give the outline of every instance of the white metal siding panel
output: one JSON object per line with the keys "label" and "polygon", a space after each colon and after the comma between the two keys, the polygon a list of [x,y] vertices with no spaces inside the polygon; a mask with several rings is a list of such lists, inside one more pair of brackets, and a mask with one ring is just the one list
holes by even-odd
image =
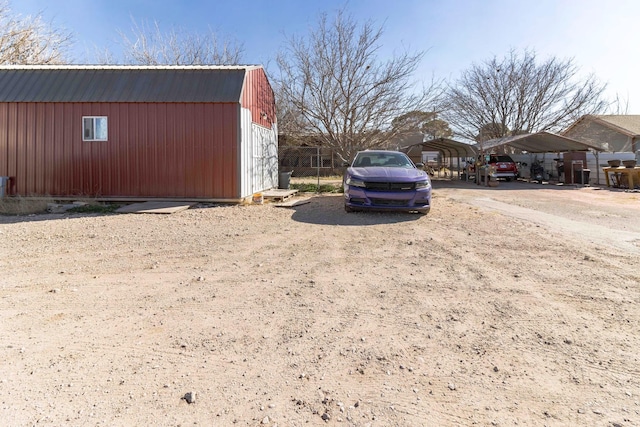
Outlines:
{"label": "white metal siding panel", "polygon": [[[254,164],[257,170],[259,170],[260,178],[255,181],[255,188],[260,188],[261,190],[277,187],[278,183],[278,161],[277,138],[277,131],[274,123],[270,129],[254,123],[253,126],[254,147],[257,149],[254,153]],[[258,156],[256,153],[260,153]]]}
{"label": "white metal siding panel", "polygon": [[271,124],[271,129],[261,128],[268,132],[268,137],[264,141],[265,145],[266,167],[266,171],[265,178],[269,187],[277,187],[278,185],[279,172],[278,149],[278,136],[277,125],[275,122]]}
{"label": "white metal siding panel", "polygon": [[255,193],[276,187],[278,182],[277,130],[275,125],[270,129],[253,123],[250,109],[241,108],[241,164],[240,168],[241,180],[241,197],[248,197]]}
{"label": "white metal siding panel", "polygon": [[253,192],[258,192],[266,189],[264,177],[265,166],[264,163],[264,155],[260,132],[258,127],[252,123],[251,126],[252,133],[251,134],[252,138],[251,142],[252,146],[252,157],[251,161],[252,177],[252,186]]}
{"label": "white metal siding panel", "polygon": [[253,183],[254,181],[253,160],[252,125],[251,111],[242,107],[240,110],[240,161],[240,188],[241,192],[240,197],[250,197],[254,192],[254,188]]}

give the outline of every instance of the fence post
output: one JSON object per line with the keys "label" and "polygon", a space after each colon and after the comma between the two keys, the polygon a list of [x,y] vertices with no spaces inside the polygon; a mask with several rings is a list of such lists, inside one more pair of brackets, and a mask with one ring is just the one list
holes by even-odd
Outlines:
{"label": "fence post", "polygon": [[318,146],[316,147],[317,155],[317,188],[316,193],[320,193],[320,164],[321,160],[320,155],[320,147]]}

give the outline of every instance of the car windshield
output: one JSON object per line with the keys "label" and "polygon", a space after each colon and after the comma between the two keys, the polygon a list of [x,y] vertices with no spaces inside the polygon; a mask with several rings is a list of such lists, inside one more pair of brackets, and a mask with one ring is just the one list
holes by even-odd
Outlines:
{"label": "car windshield", "polygon": [[[499,156],[495,156],[495,161],[498,162],[513,162],[513,161],[509,156],[505,155],[497,155]],[[492,160],[494,160],[493,158]]]}
{"label": "car windshield", "polygon": [[359,153],[354,160],[353,167],[369,167],[373,166],[382,167],[412,167],[410,160],[405,156],[395,153]]}

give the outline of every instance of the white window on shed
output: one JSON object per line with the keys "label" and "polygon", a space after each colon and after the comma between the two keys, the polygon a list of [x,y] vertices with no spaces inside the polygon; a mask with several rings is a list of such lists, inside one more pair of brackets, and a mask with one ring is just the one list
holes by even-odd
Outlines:
{"label": "white window on shed", "polygon": [[108,141],[108,122],[106,116],[83,116],[83,141]]}

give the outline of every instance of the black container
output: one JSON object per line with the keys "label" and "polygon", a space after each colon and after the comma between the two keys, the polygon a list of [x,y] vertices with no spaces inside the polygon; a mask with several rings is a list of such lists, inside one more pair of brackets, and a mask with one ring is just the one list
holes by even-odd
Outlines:
{"label": "black container", "polygon": [[290,180],[292,173],[293,172],[280,172],[279,175],[278,188],[281,189],[289,189],[290,187]]}
{"label": "black container", "polygon": [[590,170],[588,169],[585,169],[581,170],[574,170],[574,177],[573,175],[574,181],[573,179],[574,184],[589,184]]}

